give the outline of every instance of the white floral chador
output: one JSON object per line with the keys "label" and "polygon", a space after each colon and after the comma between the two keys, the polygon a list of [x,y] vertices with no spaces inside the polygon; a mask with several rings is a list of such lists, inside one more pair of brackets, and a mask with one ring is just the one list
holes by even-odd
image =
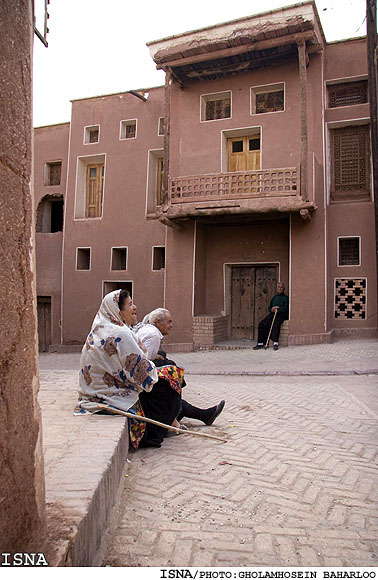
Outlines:
{"label": "white floral chador", "polygon": [[124,411],[128,410],[137,402],[139,393],[143,391],[150,391],[158,379],[157,371],[154,364],[148,360],[138,344],[138,340],[135,335],[122,320],[118,304],[120,289],[106,295],[94,320],[92,327],[82,351],[80,363],[78,411],[83,410],[94,412],[99,410],[98,403],[106,404]]}

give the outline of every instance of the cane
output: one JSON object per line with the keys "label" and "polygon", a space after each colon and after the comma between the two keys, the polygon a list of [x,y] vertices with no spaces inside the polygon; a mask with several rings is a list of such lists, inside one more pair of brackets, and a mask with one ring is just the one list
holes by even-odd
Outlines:
{"label": "cane", "polygon": [[275,319],[277,312],[277,310],[275,310],[272,322],[269,333],[265,346],[265,349],[267,349],[269,344],[270,337],[272,329]]}
{"label": "cane", "polygon": [[99,410],[107,410],[112,413],[121,415],[129,418],[138,420],[144,422],[150,423],[178,433],[192,435],[209,438],[224,442],[229,441],[226,439],[203,433],[199,433],[194,431],[189,430],[185,430],[165,424],[155,420],[145,417],[124,411],[104,404],[98,404],[97,406]]}

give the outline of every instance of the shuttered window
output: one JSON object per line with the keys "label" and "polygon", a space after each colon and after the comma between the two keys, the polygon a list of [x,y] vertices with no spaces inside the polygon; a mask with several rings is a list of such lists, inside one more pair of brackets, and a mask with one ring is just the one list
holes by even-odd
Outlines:
{"label": "shuttered window", "polygon": [[333,108],[358,104],[368,103],[368,84],[366,79],[365,81],[342,83],[328,86],[328,104],[329,108]]}
{"label": "shuttered window", "polygon": [[331,132],[331,200],[346,199],[369,199],[370,193],[370,161],[369,128],[368,124],[367,125],[352,126],[333,129]]}
{"label": "shuttered window", "polygon": [[104,164],[97,164],[95,165],[88,165],[87,168],[86,193],[86,212],[85,217],[90,218],[97,217],[101,217],[102,213],[102,199],[104,175]]}
{"label": "shuttered window", "polygon": [[164,160],[163,157],[158,157],[157,160],[157,179],[156,200],[156,205],[162,205],[163,183],[164,164]]}

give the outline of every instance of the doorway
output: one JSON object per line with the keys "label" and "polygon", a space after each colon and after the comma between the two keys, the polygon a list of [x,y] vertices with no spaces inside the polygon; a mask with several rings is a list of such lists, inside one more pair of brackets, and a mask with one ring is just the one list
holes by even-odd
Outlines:
{"label": "doorway", "polygon": [[47,352],[51,343],[51,296],[38,296],[37,299],[38,332],[38,344],[40,352]]}
{"label": "doorway", "polygon": [[260,321],[268,313],[268,307],[271,299],[276,292],[279,272],[278,264],[269,264],[247,265],[231,265],[230,268],[230,339],[235,340],[247,339],[251,340],[257,338],[257,328]]}
{"label": "doorway", "polygon": [[236,137],[227,139],[228,161],[228,171],[233,172],[257,170],[261,169],[261,155],[260,134],[254,134],[252,135]]}

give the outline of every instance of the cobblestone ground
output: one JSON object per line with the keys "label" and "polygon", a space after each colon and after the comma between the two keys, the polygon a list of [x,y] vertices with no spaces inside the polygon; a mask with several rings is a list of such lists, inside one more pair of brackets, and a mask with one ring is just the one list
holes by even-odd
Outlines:
{"label": "cobblestone ground", "polygon": [[121,566],[378,566],[378,471],[377,462],[378,442],[377,405],[377,376],[301,376],[261,377],[199,376],[188,376],[185,399],[204,407],[226,398],[226,408],[212,427],[206,427],[192,419],[183,421],[192,429],[229,438],[227,444],[186,434],[166,439],[161,449],[144,449],[130,454],[124,477],[124,489],[118,508],[118,524],[109,539],[104,565]]}

